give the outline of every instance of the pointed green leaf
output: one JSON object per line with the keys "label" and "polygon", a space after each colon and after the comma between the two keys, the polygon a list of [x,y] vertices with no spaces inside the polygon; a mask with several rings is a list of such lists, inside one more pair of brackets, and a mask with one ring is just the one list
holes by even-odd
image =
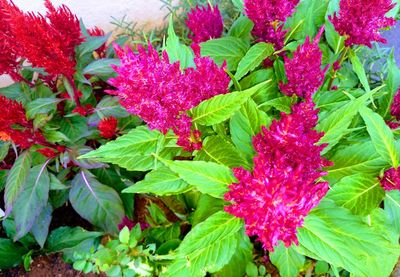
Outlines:
{"label": "pointed green leaf", "polygon": [[180,68],[183,69],[190,67],[195,67],[194,60],[194,56],[192,51],[189,47],[185,45],[180,43],[179,38],[175,33],[173,25],[172,15],[169,20],[168,35],[166,42],[166,50],[168,54],[171,63],[178,61],[180,62]]}
{"label": "pointed green leaf", "polygon": [[47,238],[52,217],[52,213],[53,209],[50,203],[48,203],[46,207],[41,212],[31,230],[31,232],[33,235],[35,239],[41,247],[42,249],[47,239]]}
{"label": "pointed green leaf", "polygon": [[62,101],[61,99],[55,98],[40,98],[28,103],[26,107],[26,115],[28,119],[32,119],[38,114],[46,114],[52,111],[55,111],[58,103]]}
{"label": "pointed green leaf", "polygon": [[152,171],[145,176],[144,180],[140,181],[122,191],[125,193],[149,193],[162,196],[167,195],[171,195],[180,194],[186,192],[192,188],[176,174],[167,167],[161,167]]}
{"label": "pointed green leaf", "polygon": [[22,259],[23,255],[27,253],[28,251],[27,249],[16,243],[13,243],[12,240],[1,238],[0,239],[0,269],[6,269],[14,267],[18,265],[23,261]]}
{"label": "pointed green leaf", "polygon": [[239,62],[237,70],[235,74],[235,79],[238,81],[248,73],[256,68],[268,57],[273,54],[274,50],[273,45],[268,43],[262,42],[260,42],[251,47],[241,61]]}
{"label": "pointed green leaf", "polygon": [[386,124],[384,120],[381,116],[374,112],[370,109],[366,107],[362,107],[359,111],[362,117],[366,124],[368,132],[371,138],[373,144],[376,150],[384,160],[385,160],[395,168],[397,168],[399,164],[399,156],[395,145],[395,141],[394,136],[392,131]]}
{"label": "pointed green leaf", "polygon": [[100,183],[92,174],[87,171],[80,171],[72,181],[72,187],[69,195],[69,199],[73,207],[77,212],[81,216],[93,224],[113,234],[116,234],[118,230],[118,224],[121,222],[124,215],[124,210],[122,202],[117,192],[113,189]]}
{"label": "pointed green leaf", "polygon": [[269,256],[272,262],[279,270],[280,276],[285,277],[297,277],[301,268],[304,266],[305,261],[305,257],[297,252],[292,247],[286,248],[281,241],[279,244]]}
{"label": "pointed green leaf", "polygon": [[355,214],[362,215],[367,215],[371,213],[373,209],[377,208],[382,201],[385,195],[384,191],[381,187],[378,179],[364,174],[358,174],[356,175],[348,176],[344,178],[333,187],[328,193],[327,197],[333,200],[338,205],[347,208]]}
{"label": "pointed green leaf", "polygon": [[106,58],[102,59],[99,59],[92,62],[84,68],[82,73],[84,74],[97,75],[108,75],[114,73],[114,69],[110,66],[113,65],[117,65],[117,67],[120,63],[121,62],[117,59]]}
{"label": "pointed green leaf", "polygon": [[236,181],[231,170],[227,167],[222,165],[210,162],[198,161],[163,161],[170,169],[179,175],[179,177],[195,188],[199,191],[217,198],[223,198],[224,193],[228,191],[228,185],[229,185]]}

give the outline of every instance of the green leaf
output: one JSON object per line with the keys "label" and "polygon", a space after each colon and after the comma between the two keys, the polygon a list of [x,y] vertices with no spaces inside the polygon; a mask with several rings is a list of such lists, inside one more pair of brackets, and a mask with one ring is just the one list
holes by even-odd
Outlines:
{"label": "green leaf", "polygon": [[368,93],[370,90],[370,88],[367,76],[364,68],[361,62],[355,52],[351,49],[349,51],[349,56],[351,63],[352,63],[354,72],[355,72],[364,88]]}
{"label": "green leaf", "polygon": [[242,0],[232,0],[233,5],[241,12],[245,11],[244,10],[244,1]]}
{"label": "green leaf", "polygon": [[84,68],[82,73],[84,74],[97,75],[108,75],[114,73],[114,71],[111,65],[116,65],[116,66],[120,65],[120,61],[117,59],[103,58],[105,59],[99,59],[92,62]]}
{"label": "green leaf", "polygon": [[233,277],[236,276],[241,277],[245,275],[246,271],[246,265],[253,260],[253,246],[249,238],[243,230],[240,234],[240,236],[238,239],[238,243],[237,248],[234,254],[228,264],[223,267],[218,273],[219,276],[229,276]]}
{"label": "green leaf", "polygon": [[219,136],[209,136],[204,140],[202,148],[196,155],[195,158],[196,161],[209,161],[224,165],[225,165],[231,168],[243,166],[247,163],[240,155],[236,147],[235,147],[230,143],[221,137]]}
{"label": "green leaf", "polygon": [[0,239],[0,269],[6,269],[14,267],[18,265],[23,261],[22,259],[23,255],[27,253],[29,251],[28,250],[18,244],[12,242],[12,240],[1,238]]}
{"label": "green leaf", "polygon": [[52,218],[52,213],[53,209],[51,205],[51,204],[48,203],[47,205],[42,211],[38,217],[35,223],[32,227],[31,232],[38,243],[41,247],[42,248],[43,248],[47,238],[49,230],[50,223]]}
{"label": "green leaf", "polygon": [[174,276],[175,270],[179,268],[191,274],[186,276],[203,276],[208,272],[213,273],[223,268],[230,260],[236,251],[239,237],[239,231],[243,226],[242,221],[224,212],[218,212],[192,229],[184,239],[178,249],[177,258],[162,276]]}
{"label": "green leaf", "polygon": [[61,99],[53,98],[40,98],[28,103],[26,107],[26,115],[28,119],[32,119],[38,114],[46,114],[50,112],[55,111],[58,103],[62,101]]}
{"label": "green leaf", "polygon": [[386,82],[388,93],[383,96],[382,97],[379,102],[380,104],[379,110],[381,115],[385,118],[389,116],[390,116],[390,108],[393,101],[394,96],[398,90],[400,85],[400,68],[397,66],[396,61],[394,55],[394,49],[392,49],[392,50],[387,61],[388,70],[388,74]]}
{"label": "green leaf", "polygon": [[261,42],[252,46],[248,51],[241,61],[239,62],[237,70],[235,75],[235,79],[238,81],[248,73],[256,68],[268,57],[273,54],[274,50],[274,49],[273,45],[268,43],[262,42]]}
{"label": "green leaf", "polygon": [[20,193],[23,187],[24,182],[28,175],[31,165],[31,157],[28,151],[24,151],[18,158],[9,172],[7,178],[5,188],[5,192],[4,199],[5,203],[6,215],[10,213],[13,207],[15,200]]}
{"label": "green leaf", "polygon": [[80,171],[72,181],[72,186],[69,197],[71,203],[74,209],[84,218],[93,224],[100,227],[109,233],[116,234],[118,230],[117,226],[121,222],[124,215],[124,210],[122,202],[117,192],[113,189],[100,183],[92,174],[87,171]]}
{"label": "green leaf", "polygon": [[243,39],[250,39],[251,35],[251,31],[254,27],[254,23],[248,18],[247,17],[242,15],[243,16],[238,17],[233,23],[228,33],[228,36],[230,36]]}
{"label": "green leaf", "polygon": [[224,193],[228,191],[228,185],[229,185],[236,181],[231,171],[228,167],[214,163],[210,162],[198,161],[163,161],[163,163],[169,167],[173,171],[179,175],[182,179],[202,193],[208,194],[214,197],[219,198],[223,198]]}
{"label": "green leaf", "polygon": [[324,177],[330,182],[330,184],[334,184],[342,178],[348,176],[360,173],[372,175],[376,177],[379,173],[387,164],[380,156],[376,151],[372,143],[369,141],[363,143],[359,143],[349,146],[342,148],[335,153],[330,159],[334,163],[333,167],[328,167],[328,176]]}
{"label": "green leaf", "polygon": [[194,56],[192,51],[189,47],[185,45],[180,43],[179,38],[175,33],[173,25],[172,15],[169,20],[168,35],[166,42],[166,46],[165,48],[168,54],[171,63],[178,61],[180,62],[180,68],[183,69],[190,67],[195,67],[194,60]]}
{"label": "green leaf", "polygon": [[64,140],[69,139],[70,142],[76,142],[81,139],[90,135],[91,134],[89,130],[87,125],[86,118],[79,116],[75,116],[71,117],[65,117],[59,122],[60,132],[65,135],[63,136],[57,133],[51,133],[50,139],[52,135],[57,137],[55,139],[59,139]]}
{"label": "green leaf", "polygon": [[253,148],[252,139],[254,135],[258,134],[261,130],[261,126],[265,126],[269,125],[270,121],[266,114],[258,109],[257,106],[251,98],[242,106],[242,108],[233,115],[230,121],[230,129],[232,140],[236,146],[242,153],[249,163],[252,163],[252,159],[255,153]]}
{"label": "green leaf", "polygon": [[395,143],[393,132],[391,130],[386,124],[384,120],[381,116],[374,112],[370,109],[366,107],[362,107],[359,111],[362,117],[366,124],[367,130],[371,138],[373,144],[376,150],[384,160],[385,160],[395,168],[397,168],[399,164],[399,158]]}
{"label": "green leaf", "polygon": [[52,231],[47,239],[45,247],[47,251],[51,253],[63,251],[74,247],[89,239],[94,239],[100,237],[104,233],[98,232],[91,232],[87,231],[80,227],[73,227],[75,228],[67,227],[61,227]]}
{"label": "green leaf", "polygon": [[86,54],[91,53],[99,48],[104,44],[106,43],[109,38],[111,34],[110,32],[109,34],[108,34],[104,36],[96,36],[86,37],[85,41],[78,46],[76,50],[78,57],[79,58],[85,55]]}
{"label": "green leaf", "polygon": [[23,183],[21,192],[18,196],[15,201],[13,212],[14,216],[16,232],[13,240],[17,240],[29,232],[43,210],[47,205],[49,195],[50,179],[46,168],[47,164],[46,162],[45,164],[36,166],[31,169],[26,179]]}
{"label": "green leaf", "polygon": [[269,80],[244,91],[238,91],[226,94],[216,96],[210,99],[203,102],[199,105],[192,109],[192,118],[194,123],[208,126],[220,123],[230,118],[235,111],[239,110],[242,105],[254,94],[259,90],[263,88],[266,84],[270,82]]}
{"label": "green leaf", "polygon": [[381,187],[378,179],[364,174],[358,174],[356,175],[348,176],[344,178],[333,187],[328,193],[327,197],[333,200],[338,205],[347,208],[353,213],[359,215],[367,215],[371,213],[373,209],[377,208],[382,201],[385,195],[384,191]]}
{"label": "green leaf", "polygon": [[160,167],[157,169],[152,171],[145,176],[144,180],[140,181],[122,191],[125,193],[149,193],[162,196],[167,195],[174,195],[183,193],[188,191],[192,188],[176,174],[167,167]]}
{"label": "green leaf", "polygon": [[399,247],[396,243],[389,241],[381,234],[382,232],[379,227],[370,226],[363,222],[362,218],[351,214],[348,210],[337,206],[330,201],[324,201],[306,217],[304,222],[304,226],[298,230],[299,247],[295,250],[314,259],[325,261],[337,267],[341,267],[357,276],[389,276],[399,256]]}
{"label": "green leaf", "polygon": [[243,40],[238,38],[232,37],[226,37],[222,38],[209,40],[200,44],[201,48],[201,55],[211,57],[217,64],[222,65],[226,60],[227,66],[229,71],[235,71],[240,61],[246,53],[249,47],[247,43]]}
{"label": "green leaf", "polygon": [[154,130],[153,131],[149,130],[147,126],[141,126],[132,130],[127,134],[120,137],[114,141],[112,141],[102,146],[98,149],[81,156],[80,159],[92,159],[98,161],[116,164],[129,170],[145,171],[157,168],[158,162],[156,158],[150,154],[154,153],[158,153],[159,156],[165,158],[170,158],[180,149],[168,148],[164,148],[166,144],[172,141],[173,137],[166,137],[158,131]]}
{"label": "green leaf", "polygon": [[224,206],[225,202],[221,199],[218,199],[206,194],[202,194],[199,199],[195,212],[193,213],[191,222],[192,226],[195,226],[200,223],[207,219],[207,218],[213,214],[222,210]]}
{"label": "green leaf", "polygon": [[385,211],[389,218],[391,224],[399,236],[400,234],[400,192],[397,190],[391,190],[393,191],[386,192],[386,196],[384,202]]}
{"label": "green leaf", "polygon": [[279,270],[280,276],[285,277],[297,277],[301,269],[304,265],[305,261],[305,257],[297,252],[292,247],[286,248],[281,241],[280,244],[275,248],[273,252],[269,254],[271,261]]}
{"label": "green leaf", "polygon": [[328,143],[328,146],[323,150],[323,154],[328,152],[331,148],[335,146],[348,131],[348,129],[353,119],[357,114],[360,108],[364,105],[368,98],[374,93],[381,88],[379,88],[367,93],[356,99],[352,100],[342,107],[336,110],[331,111],[329,115],[319,122],[316,129],[320,131],[324,132],[324,137],[318,142],[321,144]]}

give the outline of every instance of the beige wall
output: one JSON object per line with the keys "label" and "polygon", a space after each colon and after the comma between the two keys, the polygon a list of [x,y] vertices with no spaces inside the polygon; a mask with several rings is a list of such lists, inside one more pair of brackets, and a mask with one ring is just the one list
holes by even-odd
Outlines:
{"label": "beige wall", "polygon": [[[163,20],[167,12],[166,8],[161,10],[162,4],[160,0],[85,0],[52,0],[52,3],[56,6],[60,4],[66,4],[80,19],[81,17],[87,27],[99,26],[108,31],[113,30],[114,26],[110,22],[112,21],[112,17],[119,19],[126,15],[128,20],[136,22],[140,25],[144,26],[148,29],[158,25],[163,24]],[[14,0],[14,3],[22,9],[26,11],[45,12],[44,1],[42,0]],[[10,79],[5,76],[0,76],[0,87],[4,86],[10,83]]]}

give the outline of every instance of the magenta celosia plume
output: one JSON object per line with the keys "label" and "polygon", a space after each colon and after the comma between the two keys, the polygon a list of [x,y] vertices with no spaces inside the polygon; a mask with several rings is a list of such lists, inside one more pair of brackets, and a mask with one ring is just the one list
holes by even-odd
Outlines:
{"label": "magenta celosia plume", "polygon": [[394,168],[388,169],[390,170],[385,171],[384,176],[381,178],[380,179],[381,186],[387,191],[396,190],[400,190],[400,168],[396,169]]}
{"label": "magenta celosia plume", "polygon": [[190,31],[189,38],[192,39],[194,43],[199,43],[215,38],[220,38],[223,32],[223,19],[220,11],[218,5],[214,6],[208,5],[203,7],[197,6],[188,13],[187,16],[186,24]]}
{"label": "magenta celosia plume", "polygon": [[395,25],[396,21],[395,19],[386,17],[386,13],[390,11],[396,5],[390,0],[340,0],[340,11],[329,17],[330,20],[339,34],[346,37],[345,46],[358,45],[364,45],[371,47],[371,42],[376,41],[386,43],[386,40],[379,34],[380,29]]}
{"label": "magenta celosia plume", "polygon": [[300,0],[245,0],[244,3],[246,15],[254,22],[254,27],[251,33],[260,41],[273,43],[276,49],[282,49],[284,42],[284,38],[286,33],[283,29],[283,25],[287,18],[292,15],[299,1]]}
{"label": "magenta celosia plume", "polygon": [[2,42],[12,46],[13,50],[13,54],[20,58],[25,59],[31,63],[33,67],[42,67],[51,75],[55,75],[62,74],[71,78],[75,72],[75,47],[83,41],[81,34],[79,20],[67,7],[63,5],[56,9],[49,0],[45,0],[45,5],[47,9],[46,15],[30,13],[24,13],[8,0],[0,0],[0,4],[2,19],[8,23],[8,31],[7,42]]}
{"label": "magenta celosia plume", "polygon": [[322,63],[322,52],[318,45],[320,39],[324,29],[322,27],[312,43],[309,37],[307,37],[305,43],[299,46],[297,50],[293,54],[293,58],[291,59],[285,57],[285,68],[288,84],[280,83],[279,87],[284,94],[291,96],[294,94],[300,97],[308,99],[316,92],[323,83],[327,66],[325,69],[321,69]]}
{"label": "magenta celosia plume", "polygon": [[272,251],[279,241],[283,241],[285,245],[289,246],[293,243],[297,244],[297,228],[302,226],[305,216],[317,205],[327,192],[329,187],[327,182],[319,182],[318,179],[327,173],[323,171],[323,167],[330,166],[330,162],[321,157],[320,153],[327,145],[316,145],[323,134],[313,130],[319,118],[312,102],[308,101],[293,105],[291,114],[282,114],[280,120],[272,123],[269,130],[264,127],[260,133],[254,137],[253,144],[257,153],[254,159],[254,170],[250,172],[242,168],[233,169],[238,182],[230,185],[230,191],[225,195],[225,199],[233,204],[224,208],[226,211],[237,217],[244,219],[247,235],[256,236],[266,250]]}
{"label": "magenta celosia plume", "polygon": [[400,88],[395,95],[393,101],[392,105],[391,106],[391,115],[396,118],[397,121],[400,121]]}
{"label": "magenta celosia plume", "polygon": [[230,80],[224,69],[225,65],[220,68],[209,57],[195,57],[194,62],[196,67],[181,71],[179,62],[170,63],[167,52],[162,52],[162,58],[150,44],[147,51],[139,46],[137,55],[130,49],[124,51],[116,45],[115,49],[121,60],[121,66],[113,66],[118,76],[110,80],[110,84],[117,88],[111,92],[119,97],[122,105],[131,113],[139,116],[148,124],[151,129],[157,129],[164,133],[171,129],[179,136],[178,144],[188,150],[198,149],[201,145],[200,140],[200,132],[192,130],[192,124],[191,119],[186,112],[203,101],[219,94],[227,93]]}

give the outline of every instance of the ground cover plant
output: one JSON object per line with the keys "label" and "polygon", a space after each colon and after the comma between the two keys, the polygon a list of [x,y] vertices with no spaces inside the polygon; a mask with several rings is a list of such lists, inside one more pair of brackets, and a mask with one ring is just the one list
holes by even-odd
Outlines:
{"label": "ground cover plant", "polygon": [[387,276],[396,273],[400,251],[400,172],[399,165],[400,143],[400,72],[392,50],[384,48],[383,32],[396,24],[400,3],[389,0],[284,0],[183,1],[177,7],[170,1],[164,2],[171,12],[167,29],[141,38],[123,21],[115,23],[125,31],[113,38],[98,28],[89,29],[65,6],[56,7],[48,0],[44,1],[46,14],[24,13],[9,0],[0,0],[0,74],[9,74],[15,82],[11,86],[0,88],[0,188],[2,192],[0,240],[0,269],[9,269],[22,263],[27,271],[36,256],[58,253],[78,271],[120,276]]}

